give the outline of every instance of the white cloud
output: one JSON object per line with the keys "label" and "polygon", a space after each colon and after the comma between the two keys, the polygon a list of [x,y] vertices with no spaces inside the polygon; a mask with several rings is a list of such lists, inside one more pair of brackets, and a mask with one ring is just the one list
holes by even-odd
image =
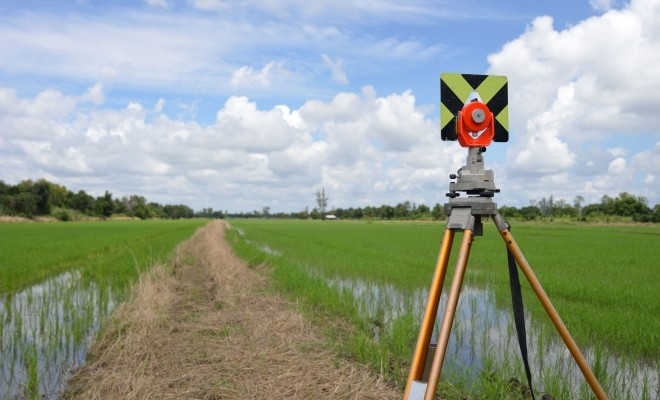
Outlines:
{"label": "white cloud", "polygon": [[[386,0],[357,2],[349,0],[318,0],[314,1],[300,0],[244,0],[238,3],[225,0],[187,0],[193,7],[205,11],[225,11],[232,8],[252,12],[266,13],[280,18],[289,17],[295,19],[321,19],[333,21],[339,19],[366,24],[379,22],[403,21],[429,22],[433,19],[443,19],[474,18],[474,13],[470,5],[447,3],[440,7],[425,0],[414,0],[403,2],[392,0]],[[497,11],[485,9],[486,12]]]}
{"label": "white cloud", "polygon": [[[548,110],[557,101],[563,101],[575,108],[574,115],[566,121],[565,127],[572,125],[586,130],[593,129],[624,133],[633,132],[655,121],[655,113],[651,112],[651,105],[660,101],[660,75],[653,66],[660,61],[660,28],[657,23],[660,9],[651,7],[652,0],[638,0],[621,10],[612,10],[599,17],[593,17],[561,31],[556,31],[552,25],[552,17],[537,17],[523,35],[504,46],[500,52],[489,56],[491,73],[502,73],[509,76],[511,102],[520,109],[523,118]],[[569,89],[573,92],[568,99],[557,96],[558,91]]]}
{"label": "white cloud", "polygon": [[19,98],[13,89],[0,88],[0,112],[17,117],[27,117],[41,119],[61,118],[71,113],[75,108],[77,101],[76,97],[67,96],[56,90],[49,89],[38,93],[34,98],[30,99]]}
{"label": "white cloud", "polygon": [[[394,1],[356,6],[349,2],[310,5],[306,2],[233,2],[206,0],[176,3],[163,0],[148,0],[151,6],[136,10],[129,7],[112,7],[95,14],[55,13],[37,9],[27,13],[17,13],[0,20],[3,63],[0,72],[26,80],[34,76],[53,78],[79,84],[98,81],[107,86],[146,90],[160,94],[164,92],[187,94],[212,93],[226,96],[237,93],[237,89],[262,89],[239,94],[268,93],[275,96],[285,93],[307,99],[325,89],[327,66],[331,69],[333,79],[342,84],[348,84],[354,70],[363,75],[366,70],[381,68],[383,62],[413,63],[438,55],[439,48],[434,42],[430,44],[419,38],[401,37],[398,31],[375,37],[359,27],[378,23],[374,15],[395,18],[384,11],[397,8],[398,12],[422,15],[431,8],[423,3],[409,7],[395,7]],[[362,17],[347,20],[342,10],[359,12]],[[312,11],[316,7],[321,7],[324,19],[316,20]],[[186,5],[207,11],[193,13]],[[329,22],[326,17],[336,14],[338,18]],[[319,59],[319,53],[333,56]]]}
{"label": "white cloud", "polygon": [[610,163],[608,167],[608,172],[613,175],[622,175],[626,173],[627,169],[627,163],[625,158],[621,157],[617,157],[611,162]]}
{"label": "white cloud", "polygon": [[163,109],[165,105],[166,102],[165,99],[161,98],[159,98],[157,102],[154,106],[153,111],[156,113],[160,113]]}
{"label": "white cloud", "polygon": [[[659,121],[657,109],[660,99],[660,74],[655,66],[660,63],[660,4],[654,0],[633,0],[618,10],[613,1],[592,1],[590,5],[605,12],[560,30],[553,28],[553,19],[547,15],[535,18],[522,35],[503,46],[501,50],[489,56],[489,73],[507,75],[509,79],[509,98],[511,142],[507,155],[508,179],[519,180],[521,187],[536,185],[528,181],[530,174],[543,178],[547,185],[545,196],[561,191],[576,194],[617,194],[624,188],[630,189],[636,179],[642,180],[644,171],[651,174],[647,152],[628,157],[637,138],[657,137]],[[567,175],[581,177],[566,187],[561,188],[550,183],[552,177]]]}
{"label": "white cloud", "polygon": [[655,175],[647,174],[644,179],[644,183],[647,185],[648,185],[652,184],[655,180]]}
{"label": "white cloud", "polygon": [[[458,3],[439,8],[425,1],[306,1],[144,0],[149,7],[112,6],[103,13],[55,13],[37,9],[0,17],[0,37],[3,60],[0,76],[9,88],[0,88],[0,169],[8,182],[45,175],[85,189],[136,192],[156,201],[188,202],[195,207],[215,206],[234,210],[260,209],[267,205],[284,210],[297,210],[313,201],[313,192],[322,186],[332,190],[333,206],[352,206],[412,200],[429,204],[443,202],[450,172],[455,172],[465,161],[464,148],[438,140],[437,111],[418,105],[419,98],[436,92],[435,75],[401,75],[401,82],[381,81],[371,73],[383,67],[396,73],[402,64],[411,65],[447,60],[442,47],[420,29],[450,16],[469,22],[468,4]],[[529,198],[591,196],[588,201],[625,190],[646,195],[653,203],[659,197],[652,186],[660,172],[658,142],[660,91],[660,5],[656,0],[633,0],[628,3],[592,0],[599,14],[569,26],[555,27],[551,17],[536,17],[520,36],[489,57],[490,72],[509,76],[511,138],[506,159],[499,162],[496,179],[523,206]],[[407,90],[408,82],[428,82],[428,94]],[[329,75],[346,90],[338,94],[327,87]]]}
{"label": "white cloud", "polygon": [[159,8],[166,9],[170,8],[171,6],[168,0],[143,0],[146,4],[150,6]]}
{"label": "white cloud", "polygon": [[400,151],[404,151],[408,150],[422,139],[426,138],[426,133],[434,131],[435,125],[432,121],[427,120],[424,112],[415,106],[415,98],[409,90],[401,94],[395,94],[382,98],[377,99],[375,103],[374,119],[372,123],[372,128],[376,133],[376,138],[382,141],[386,150]]}
{"label": "white cloud", "polygon": [[222,0],[188,0],[189,3],[195,8],[203,10],[215,10],[222,9],[227,7],[226,2]]}
{"label": "white cloud", "polygon": [[92,102],[94,104],[98,105],[102,104],[105,100],[104,89],[104,84],[98,82],[88,90],[81,98],[81,100]]}
{"label": "white cloud", "polygon": [[[567,144],[560,138],[562,126],[575,110],[569,104],[574,92],[570,86],[558,91],[556,100],[550,109],[529,119],[523,136],[517,139],[516,143],[509,151],[509,156],[512,161],[510,165],[522,175],[535,174],[543,174],[559,172],[572,166],[575,162],[576,155],[570,150]],[[581,132],[575,132],[578,136]]]}
{"label": "white cloud", "polygon": [[277,62],[271,61],[265,65],[262,69],[255,71],[252,66],[244,66],[237,69],[233,72],[229,83],[233,87],[267,87],[271,85],[273,80],[287,75],[287,71],[283,68],[281,64]]}
{"label": "white cloud", "polygon": [[[411,197],[433,205],[439,199],[428,196],[429,187],[442,192],[450,168],[455,169],[457,146],[442,145],[438,138],[438,128],[415,103],[415,97],[409,92],[380,97],[368,86],[360,93],[345,92],[328,101],[310,100],[296,109],[281,105],[261,110],[254,101],[242,96],[230,97],[218,111],[216,121],[207,125],[169,118],[163,108],[166,100],[162,98],[153,107],[147,108],[139,103],[130,103],[118,111],[101,106],[90,110],[82,100],[43,121],[50,127],[50,135],[12,137],[3,135],[0,144],[0,169],[13,172],[2,177],[10,182],[28,178],[55,177],[58,183],[87,190],[98,196],[108,189],[116,196],[139,194],[158,202],[185,202],[196,208],[209,207],[237,210],[259,209],[267,204],[282,210],[299,210],[313,203],[314,190],[324,186],[335,193],[332,204],[339,206],[369,205],[402,201]],[[37,103],[42,93],[30,98],[19,98],[5,89],[4,97],[23,105],[23,109],[3,109],[0,120],[14,117]],[[32,120],[17,120],[15,129],[28,127]],[[68,118],[57,117],[68,113]],[[52,131],[63,132],[54,136]]]}
{"label": "white cloud", "polygon": [[615,148],[611,148],[607,149],[607,153],[608,151],[612,156],[616,157],[620,157],[622,158],[626,156],[628,151],[627,150],[627,149],[620,147],[613,147]]}
{"label": "white cloud", "polygon": [[652,149],[645,150],[633,156],[633,165],[639,170],[650,175],[660,175],[660,142],[657,142]]}
{"label": "white cloud", "polygon": [[590,0],[589,3],[592,8],[598,11],[607,11],[611,9],[615,6],[615,0]]}
{"label": "white cloud", "polygon": [[326,65],[330,68],[332,75],[332,79],[337,82],[344,85],[349,83],[346,73],[344,70],[344,61],[341,59],[334,60],[329,56],[323,53],[322,58]]}
{"label": "white cloud", "polygon": [[273,151],[285,149],[300,136],[305,136],[305,132],[301,132],[286,121],[291,118],[286,114],[286,109],[276,108],[266,111],[258,110],[256,104],[241,96],[229,98],[222,109],[217,113],[217,120],[209,132],[209,138],[220,147],[239,149],[249,151]]}

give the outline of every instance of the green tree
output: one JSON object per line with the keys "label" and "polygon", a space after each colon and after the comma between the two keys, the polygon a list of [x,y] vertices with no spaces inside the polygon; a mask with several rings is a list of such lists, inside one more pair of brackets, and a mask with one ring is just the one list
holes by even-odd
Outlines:
{"label": "green tree", "polygon": [[604,214],[609,215],[615,215],[614,206],[614,199],[613,199],[607,195],[603,195],[605,196],[602,196],[599,211],[600,211]]}
{"label": "green tree", "polygon": [[27,192],[22,192],[10,198],[10,208],[13,210],[12,214],[19,215],[29,218],[39,215],[37,212],[38,208],[37,205],[38,199],[33,193]]}
{"label": "green tree", "polygon": [[86,214],[90,214],[95,207],[95,200],[92,196],[88,194],[83,190],[79,190],[76,194],[71,194],[68,201],[69,207],[82,213]]}
{"label": "green tree", "polygon": [[660,204],[656,204],[653,209],[652,216],[652,218],[651,216],[653,222],[660,223]]}
{"label": "green tree", "polygon": [[[163,213],[167,218],[176,219],[186,218],[190,218],[194,217],[194,211],[190,207],[183,205],[165,205],[163,208]],[[201,215],[204,217],[209,217],[211,216],[205,215]],[[207,209],[212,213],[212,209]]]}
{"label": "green tree", "polygon": [[67,201],[70,193],[68,189],[64,186],[53,183],[45,180],[45,179],[41,179],[36,182],[45,184],[48,188],[49,196],[49,202],[51,207],[58,207],[62,208],[67,206]]}
{"label": "green tree", "polygon": [[580,195],[577,195],[574,199],[573,205],[575,209],[577,215],[580,216],[582,215],[582,210],[583,206],[582,205],[585,201],[584,197]]}
{"label": "green tree", "polygon": [[148,218],[165,218],[164,210],[163,206],[155,202],[149,202],[146,206]]}
{"label": "green tree", "polygon": [[520,213],[523,219],[526,220],[534,220],[542,215],[541,210],[537,207],[533,205],[529,205],[531,206],[527,206],[520,209]]}
{"label": "green tree", "polygon": [[5,181],[0,180],[0,215],[5,215],[10,214],[10,208],[8,204],[11,199],[10,190],[11,192],[12,187],[4,182]]}
{"label": "green tree", "polygon": [[49,183],[43,179],[41,179],[33,184],[29,190],[34,196],[36,200],[36,209],[35,214],[40,216],[49,215],[51,211],[50,192]]}
{"label": "green tree", "polygon": [[316,198],[317,210],[320,215],[320,218],[324,218],[329,199],[325,192],[324,188],[320,189],[322,190],[316,192]]}
{"label": "green tree", "polygon": [[149,210],[147,206],[147,201],[145,197],[134,194],[128,197],[124,197],[119,201],[115,203],[115,212],[121,212],[126,213],[128,216],[135,217],[142,219],[146,219],[150,217]]}
{"label": "green tree", "polygon": [[435,220],[439,220],[443,218],[444,214],[444,207],[442,206],[438,203],[437,202],[432,211],[432,215]]}
{"label": "green tree", "polygon": [[421,204],[416,208],[415,217],[418,218],[428,218],[431,214],[431,209],[427,206],[425,204]]}
{"label": "green tree", "polygon": [[106,190],[104,196],[98,197],[95,202],[96,210],[97,215],[101,216],[105,218],[110,217],[114,210],[114,203],[112,198],[112,194]]}
{"label": "green tree", "polygon": [[521,213],[520,212],[517,208],[508,206],[501,206],[498,211],[503,218],[514,218],[521,217]]}
{"label": "green tree", "polygon": [[635,196],[626,192],[622,192],[613,201],[613,210],[616,215],[625,216],[629,216],[635,218],[642,218],[647,215],[651,215],[651,209],[648,207],[646,198]]}
{"label": "green tree", "polygon": [[550,195],[549,199],[543,198],[535,204],[536,206],[539,210],[542,216],[549,216],[553,215],[555,203],[554,200],[553,195]]}

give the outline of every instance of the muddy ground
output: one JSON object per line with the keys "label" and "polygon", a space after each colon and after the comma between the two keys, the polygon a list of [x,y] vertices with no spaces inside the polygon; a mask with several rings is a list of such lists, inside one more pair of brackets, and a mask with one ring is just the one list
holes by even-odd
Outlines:
{"label": "muddy ground", "polygon": [[191,239],[179,245],[173,265],[155,267],[141,278],[129,300],[116,309],[111,320],[93,345],[87,365],[75,374],[63,398],[68,399],[378,399],[398,399],[402,394],[372,372],[335,352],[331,343],[297,311],[295,305],[267,289],[267,267],[250,268],[234,256],[224,238],[225,224],[216,220],[200,230]]}

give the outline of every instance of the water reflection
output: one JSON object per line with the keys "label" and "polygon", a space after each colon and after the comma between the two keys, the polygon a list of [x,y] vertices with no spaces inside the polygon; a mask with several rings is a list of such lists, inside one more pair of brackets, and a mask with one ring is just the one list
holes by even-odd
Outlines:
{"label": "water reflection", "polygon": [[[493,292],[463,285],[443,367],[443,376],[452,376],[467,382],[474,382],[481,373],[491,374],[495,369],[517,376],[524,377],[512,312],[497,308]],[[579,369],[559,336],[537,328],[526,314],[529,358],[536,389],[556,395],[570,393],[570,398],[591,393]],[[389,284],[381,284],[355,279],[334,278],[326,279],[330,287],[352,294],[357,308],[362,316],[370,321],[379,321],[374,326],[375,340],[390,326],[395,319],[411,312],[415,321],[421,321],[429,291],[420,289],[404,292]],[[595,372],[600,376],[601,384],[612,399],[658,399],[660,375],[658,360],[642,361],[618,357],[605,351],[597,351],[592,347],[581,346],[581,350]],[[442,294],[434,339],[446,305],[446,293]]]}
{"label": "water reflection", "polygon": [[2,371],[0,377],[0,398],[34,398],[57,399],[62,391],[68,374],[83,364],[91,340],[101,323],[115,306],[115,297],[110,288],[92,283],[82,283],[79,271],[65,273],[17,293],[4,295],[0,299],[2,303],[0,310],[0,359],[2,363]]}

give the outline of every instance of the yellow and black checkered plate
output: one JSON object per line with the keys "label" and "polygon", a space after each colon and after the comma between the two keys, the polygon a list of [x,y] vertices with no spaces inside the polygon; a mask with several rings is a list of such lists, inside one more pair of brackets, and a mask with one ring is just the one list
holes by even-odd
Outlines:
{"label": "yellow and black checkered plate", "polygon": [[456,118],[458,113],[469,99],[474,97],[475,91],[494,115],[495,123],[494,142],[508,142],[508,84],[506,76],[447,73],[442,73],[440,81],[441,113],[440,120],[442,140],[457,140],[456,125]]}

